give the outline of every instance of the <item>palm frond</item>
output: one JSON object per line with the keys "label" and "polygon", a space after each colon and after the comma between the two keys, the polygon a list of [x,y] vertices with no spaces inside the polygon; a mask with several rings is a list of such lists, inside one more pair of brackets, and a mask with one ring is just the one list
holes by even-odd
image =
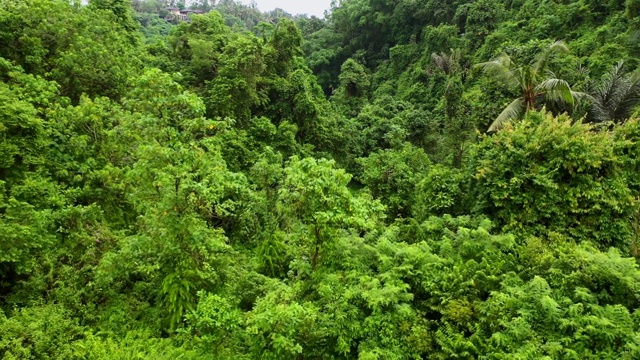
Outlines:
{"label": "palm frond", "polygon": [[454,66],[453,59],[448,55],[444,53],[439,54],[433,53],[431,55],[431,59],[436,67],[441,71],[446,74],[450,74],[453,70]]}
{"label": "palm frond", "polygon": [[572,89],[571,94],[577,104],[579,102],[582,104],[590,104],[593,100],[592,96],[590,94],[583,92],[573,91]]}
{"label": "palm frond", "polygon": [[568,53],[569,49],[566,43],[562,40],[558,40],[551,44],[548,48],[549,52],[557,52]]}
{"label": "palm frond", "polygon": [[557,53],[568,53],[569,49],[565,42],[561,40],[558,40],[546,48],[537,55],[533,67],[536,73],[548,68],[549,62],[552,56]]}
{"label": "palm frond", "polygon": [[619,121],[628,119],[640,103],[640,77],[635,80],[631,78],[629,80],[629,85],[625,95],[620,102],[617,110],[615,114],[614,120]]}
{"label": "palm frond", "polygon": [[582,78],[589,78],[590,74],[590,69],[586,66],[585,66],[580,62],[579,62],[575,71],[578,76]]}
{"label": "palm frond", "polygon": [[511,121],[520,117],[524,114],[525,110],[525,102],[523,98],[518,98],[508,105],[494,121],[493,121],[488,130],[488,132],[493,132],[498,130],[502,128]]}
{"label": "palm frond", "polygon": [[432,53],[431,57],[434,64],[437,68],[446,74],[450,75],[454,73],[458,69],[459,65],[460,55],[460,51],[458,50],[451,49],[451,54],[441,53]]}
{"label": "palm frond", "polygon": [[553,102],[565,105],[573,106],[575,102],[574,94],[578,94],[572,91],[570,86],[566,80],[555,78],[550,78],[543,81],[536,86],[536,92],[543,94],[547,100]]}
{"label": "palm frond", "polygon": [[602,122],[611,120],[620,122],[630,117],[633,110],[640,102],[640,73],[629,74],[624,71],[624,62],[619,62],[605,75],[597,86],[590,92],[593,100],[588,116],[589,121],[596,122]]}
{"label": "palm frond", "polygon": [[512,69],[512,63],[511,59],[508,55],[504,54],[503,55],[493,60],[488,62],[480,63],[474,66],[474,69],[481,71],[486,75],[490,76],[497,80],[505,83],[510,87],[515,87],[519,85],[518,79],[516,75]]}
{"label": "palm frond", "polygon": [[577,100],[589,100],[592,98],[591,95],[585,92],[575,91],[572,90],[571,93],[574,99]]}

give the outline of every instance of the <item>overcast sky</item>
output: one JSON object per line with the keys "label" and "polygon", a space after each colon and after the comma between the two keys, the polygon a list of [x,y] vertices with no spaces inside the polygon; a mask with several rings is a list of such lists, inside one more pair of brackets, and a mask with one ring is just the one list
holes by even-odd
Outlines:
{"label": "overcast sky", "polygon": [[[323,17],[324,11],[329,9],[330,7],[331,0],[254,0],[261,11],[270,11],[276,8],[280,8],[291,14],[304,14],[315,15],[319,17]],[[242,0],[242,2],[247,4],[251,3],[251,0]]]}

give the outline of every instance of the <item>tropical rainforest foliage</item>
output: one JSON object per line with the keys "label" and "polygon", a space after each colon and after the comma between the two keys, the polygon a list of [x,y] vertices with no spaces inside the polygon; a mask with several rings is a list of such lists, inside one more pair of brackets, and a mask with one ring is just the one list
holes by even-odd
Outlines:
{"label": "tropical rainforest foliage", "polygon": [[[325,18],[292,16],[280,10],[264,13],[235,1],[91,0],[0,0],[0,359],[640,359],[640,81],[640,1],[534,0],[337,0]],[[169,5],[202,11],[181,22],[164,20]]]}

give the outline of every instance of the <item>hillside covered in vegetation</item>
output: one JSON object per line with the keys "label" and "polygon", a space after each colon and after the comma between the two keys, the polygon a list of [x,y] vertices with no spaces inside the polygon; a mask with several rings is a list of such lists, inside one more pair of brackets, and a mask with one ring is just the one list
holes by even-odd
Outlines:
{"label": "hillside covered in vegetation", "polygon": [[235,1],[195,1],[187,21],[167,20],[168,7],[188,3],[151,0],[0,0],[0,359],[639,359],[640,347],[640,0],[337,0],[325,18],[294,16],[278,10],[266,14]]}

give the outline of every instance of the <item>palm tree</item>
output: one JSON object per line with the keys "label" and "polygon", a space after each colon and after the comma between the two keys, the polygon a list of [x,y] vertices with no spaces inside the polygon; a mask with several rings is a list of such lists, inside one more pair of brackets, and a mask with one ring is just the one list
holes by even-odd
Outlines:
{"label": "palm tree", "polygon": [[623,122],[630,117],[634,109],[640,102],[640,72],[636,72],[631,74],[626,73],[624,69],[624,61],[617,64],[604,76],[600,82],[590,93],[591,107],[586,119],[592,122],[603,122],[608,121]]}
{"label": "palm tree", "polygon": [[462,53],[460,49],[451,49],[449,54],[443,52],[439,54],[435,52],[431,54],[432,60],[436,68],[437,68],[441,71],[447,75],[452,75],[456,73],[460,68],[460,60],[462,56]]}
{"label": "palm tree", "polygon": [[516,89],[521,95],[507,106],[489,127],[488,132],[496,131],[512,120],[519,118],[528,112],[536,109],[541,105],[547,105],[551,104],[572,107],[582,94],[572,90],[567,81],[557,78],[549,69],[549,63],[552,55],[559,52],[567,53],[568,49],[565,43],[561,41],[557,41],[541,52],[532,64],[520,66],[514,63],[508,55],[504,54],[493,61],[477,64],[475,68],[503,83],[511,89]]}

